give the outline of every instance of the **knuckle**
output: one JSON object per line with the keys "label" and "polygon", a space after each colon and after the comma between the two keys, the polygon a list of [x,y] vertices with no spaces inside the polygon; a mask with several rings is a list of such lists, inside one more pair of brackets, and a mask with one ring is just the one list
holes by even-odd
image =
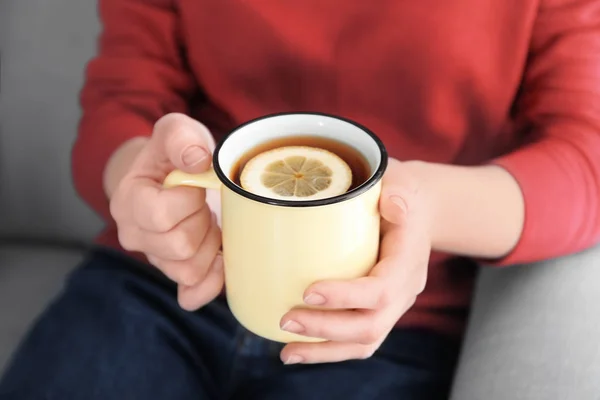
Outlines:
{"label": "knuckle", "polygon": [[147,254],[146,257],[149,263],[154,266],[160,269],[162,269],[162,265],[163,265],[162,261],[157,257],[154,256],[150,254]]}
{"label": "knuckle", "polygon": [[109,203],[109,212],[114,221],[118,223],[121,222],[121,218],[120,207],[117,203],[115,199]]}
{"label": "knuckle", "polygon": [[370,325],[363,329],[363,330],[360,335],[359,339],[359,343],[366,345],[372,344],[376,342],[380,339],[381,335],[377,326],[373,324],[370,324]]}
{"label": "knuckle", "polygon": [[332,336],[330,330],[325,327],[321,326],[315,326],[307,325],[306,327],[307,333],[308,331],[311,336],[318,338],[328,338]]}
{"label": "knuckle", "polygon": [[178,290],[177,299],[178,303],[181,308],[188,311],[194,311],[195,307],[194,308],[195,305],[192,297],[186,291],[182,291],[181,289]]}
{"label": "knuckle", "polygon": [[154,126],[154,133],[159,133],[159,134],[173,131],[175,129],[179,126],[185,121],[187,117],[183,114],[174,112],[175,113],[170,113],[166,114],[157,120]]}
{"label": "knuckle", "polygon": [[185,146],[188,142],[190,135],[190,133],[193,129],[191,119],[183,114],[177,113],[170,113],[160,119],[155,126],[155,133],[166,146],[168,152]]}
{"label": "knuckle", "polygon": [[154,230],[161,233],[168,232],[173,226],[172,219],[169,214],[169,207],[162,207],[154,206],[151,211],[149,221]]}
{"label": "knuckle", "polygon": [[380,289],[377,304],[378,308],[386,308],[390,306],[393,302],[395,297],[393,292],[386,288],[384,287]]}
{"label": "knuckle", "polygon": [[184,294],[180,292],[178,295],[178,303],[180,307],[184,310],[189,311],[195,311],[195,307],[194,303],[190,297],[189,295]]}
{"label": "knuckle", "polygon": [[175,231],[171,236],[169,244],[172,253],[175,260],[183,261],[192,258],[196,252],[196,248],[191,237],[184,232],[180,231]]}
{"label": "knuckle", "polygon": [[111,216],[117,223],[122,221],[124,216],[123,208],[124,208],[122,199],[121,198],[121,193],[118,191],[113,194],[113,199],[109,202],[109,211]]}
{"label": "knuckle", "polygon": [[191,269],[183,268],[181,270],[177,272],[178,278],[178,282],[186,286],[192,286],[198,283],[199,281],[199,277],[197,272]]}
{"label": "knuckle", "polygon": [[174,260],[165,260],[152,256],[148,256],[149,262],[157,268],[172,281],[178,284],[186,286],[194,286],[198,281],[197,276],[193,274],[186,264],[186,263]]}
{"label": "knuckle", "polygon": [[359,353],[358,358],[363,360],[371,358],[374,354],[376,350],[376,347],[372,346],[364,346]]}
{"label": "knuckle", "polygon": [[215,144],[209,130],[205,125],[194,119],[182,113],[169,113],[162,117],[155,123],[153,135],[161,138],[160,141],[167,141],[167,147],[172,149],[177,148],[184,144],[191,144],[187,142],[191,139],[194,143],[206,145],[208,148],[213,149]]}
{"label": "knuckle", "polygon": [[130,229],[124,228],[119,228],[117,233],[119,242],[124,249],[128,251],[133,251],[140,250],[138,247],[138,241],[135,234]]}

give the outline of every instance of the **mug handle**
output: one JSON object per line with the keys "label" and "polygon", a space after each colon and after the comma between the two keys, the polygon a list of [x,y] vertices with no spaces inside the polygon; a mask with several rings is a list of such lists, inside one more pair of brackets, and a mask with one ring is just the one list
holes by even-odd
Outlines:
{"label": "mug handle", "polygon": [[163,187],[168,188],[179,186],[189,186],[210,189],[219,189],[222,184],[215,172],[213,167],[211,165],[210,169],[205,172],[197,174],[192,174],[186,173],[180,170],[175,170],[168,174],[163,183]]}

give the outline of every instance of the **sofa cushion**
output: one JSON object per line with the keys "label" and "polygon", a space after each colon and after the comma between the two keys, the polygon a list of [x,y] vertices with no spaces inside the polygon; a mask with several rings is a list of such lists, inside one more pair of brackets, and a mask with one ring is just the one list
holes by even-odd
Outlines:
{"label": "sofa cushion", "polygon": [[597,336],[600,331],[600,289],[600,246],[581,253],[545,262],[502,269],[487,268],[482,271],[477,287],[471,318],[454,387],[453,400],[477,400],[598,399],[600,392],[600,343]]}
{"label": "sofa cushion", "polygon": [[34,319],[45,307],[52,298],[60,289],[67,273],[74,268],[83,257],[82,250],[36,246],[0,245],[0,375],[9,357]]}
{"label": "sofa cushion", "polygon": [[98,29],[96,1],[66,0],[1,0],[0,5],[0,36],[1,62],[0,85],[2,94],[0,98],[0,237],[28,237],[62,239],[77,241],[88,240],[98,232],[101,221],[75,196],[70,173],[70,153],[80,113],[78,100],[85,64],[94,53]]}

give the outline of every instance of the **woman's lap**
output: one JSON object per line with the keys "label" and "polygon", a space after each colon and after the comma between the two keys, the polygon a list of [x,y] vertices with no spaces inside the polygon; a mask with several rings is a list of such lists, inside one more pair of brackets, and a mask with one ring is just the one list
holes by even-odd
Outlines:
{"label": "woman's lap", "polygon": [[97,251],[71,275],[64,290],[36,322],[18,350],[0,383],[0,399],[32,400],[36,399],[85,400],[151,398],[155,400],[220,399],[362,399],[443,399],[447,397],[458,347],[457,343],[430,332],[403,330],[394,331],[379,351],[371,359],[331,364],[300,366],[284,366],[278,359],[280,344],[266,341],[247,332],[236,323],[223,301],[218,300],[194,313],[185,312],[177,306],[174,285],[140,264],[108,252]]}

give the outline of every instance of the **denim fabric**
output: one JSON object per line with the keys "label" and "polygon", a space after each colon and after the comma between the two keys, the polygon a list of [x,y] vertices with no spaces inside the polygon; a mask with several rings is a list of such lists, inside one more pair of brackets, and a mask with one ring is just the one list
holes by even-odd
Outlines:
{"label": "denim fabric", "polygon": [[284,366],[277,356],[283,345],[259,338],[242,328],[236,321],[221,298],[193,313],[181,310],[176,303],[176,287],[149,267],[113,252],[97,249],[71,274],[62,292],[39,318],[21,344],[0,383],[0,399],[5,400],[192,400],[215,399],[266,400],[298,399],[307,400],[368,400],[372,399],[439,400],[447,398],[459,347],[458,341],[428,331],[403,329],[394,330],[376,354],[367,360],[325,364]]}

